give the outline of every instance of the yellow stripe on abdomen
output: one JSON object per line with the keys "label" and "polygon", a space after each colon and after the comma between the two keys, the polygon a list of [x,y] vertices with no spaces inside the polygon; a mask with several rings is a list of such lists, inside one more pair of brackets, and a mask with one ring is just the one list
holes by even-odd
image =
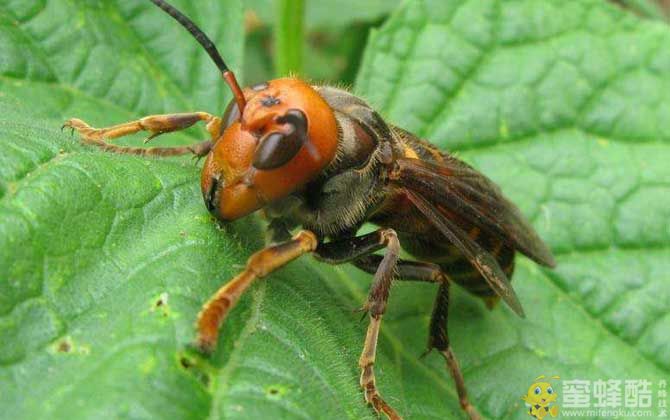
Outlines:
{"label": "yellow stripe on abdomen", "polygon": [[411,148],[407,146],[405,146],[404,149],[404,157],[409,158],[415,159],[419,159],[419,157],[417,153]]}

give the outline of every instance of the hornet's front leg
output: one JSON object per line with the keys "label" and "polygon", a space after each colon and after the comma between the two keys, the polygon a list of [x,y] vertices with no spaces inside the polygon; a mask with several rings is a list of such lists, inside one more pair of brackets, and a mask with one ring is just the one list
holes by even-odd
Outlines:
{"label": "hornet's front leg", "polygon": [[392,420],[401,419],[400,415],[382,398],[376,387],[374,369],[377,343],[382,317],[385,311],[390,289],[400,250],[400,245],[396,232],[391,229],[381,229],[366,235],[322,244],[315,250],[315,256],[322,261],[334,264],[348,262],[386,247],[386,253],[379,263],[365,304],[363,309],[369,312],[370,321],[359,362],[361,370],[360,385],[364,392],[366,402],[372,405],[377,412],[382,413]]}
{"label": "hornet's front leg", "polygon": [[270,246],[252,255],[249,259],[244,270],[233,279],[218,290],[203,307],[198,316],[197,325],[197,347],[206,352],[212,352],[217,344],[218,332],[222,322],[241,296],[256,279],[262,278],[302,255],[314,251],[317,247],[318,241],[315,235],[309,231],[301,231],[290,240],[276,245]]}
{"label": "hornet's front leg", "polygon": [[[85,122],[79,119],[73,118],[66,121],[62,128],[69,128],[78,132],[82,140],[86,144],[94,145],[110,152],[129,154],[163,156],[173,156],[191,153],[197,156],[203,156],[207,154],[220,134],[221,128],[221,119],[205,112],[186,113],[156,115],[148,116],[137,120],[104,128],[93,128]],[[151,133],[144,142],[146,142],[162,134],[183,130],[200,121],[206,122],[206,128],[212,139],[190,146],[164,147],[149,148],[116,146],[108,142],[110,140],[143,131]]]}

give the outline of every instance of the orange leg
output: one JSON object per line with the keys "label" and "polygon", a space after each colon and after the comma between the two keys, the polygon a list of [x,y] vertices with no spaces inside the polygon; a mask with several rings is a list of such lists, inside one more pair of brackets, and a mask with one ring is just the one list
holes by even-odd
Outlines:
{"label": "orange leg", "polygon": [[217,342],[219,329],[226,316],[236,303],[240,297],[256,279],[262,278],[297,258],[316,249],[318,241],[315,235],[308,231],[301,231],[289,241],[269,247],[257,252],[250,257],[244,270],[233,279],[218,290],[215,294],[203,307],[198,317],[197,324],[197,345],[202,351],[210,352],[215,349]]}
{"label": "orange leg", "polygon": [[382,398],[377,389],[374,368],[378,336],[382,315],[374,316],[370,314],[370,323],[366,335],[363,350],[359,359],[359,367],[361,368],[360,385],[364,392],[365,401],[373,406],[377,413],[382,413],[390,420],[399,420],[403,418]]}
{"label": "orange leg", "polygon": [[[428,352],[435,347],[444,358],[448,369],[454,381],[461,406],[471,420],[477,420],[481,418],[475,407],[470,403],[464,379],[458,362],[450,345],[447,330],[448,309],[449,301],[449,280],[447,276],[438,265],[422,262],[399,260],[397,268],[398,279],[440,283],[436,297],[429,330]],[[375,255],[370,255],[353,262],[356,266],[367,272],[374,273],[382,260],[381,256]]]}
{"label": "orange leg", "polygon": [[377,389],[375,379],[374,368],[379,329],[388,298],[390,289],[400,250],[400,245],[396,234],[392,229],[382,231],[382,241],[387,246],[387,251],[377,269],[364,309],[369,311],[370,324],[367,331],[363,349],[359,361],[359,366],[361,370],[360,385],[363,389],[366,402],[372,404],[376,411],[385,414],[389,420],[401,419],[400,415],[382,398]]}
{"label": "orange leg", "polygon": [[[369,292],[367,300],[362,309],[369,312],[370,323],[367,330],[362,352],[359,359],[359,366],[361,370],[360,385],[364,393],[365,401],[372,406],[379,413],[383,413],[389,420],[398,420],[402,417],[384,400],[377,389],[374,370],[378,337],[382,319],[386,306],[400,251],[400,245],[396,232],[391,229],[380,229],[376,231],[362,236],[344,239],[320,245],[314,254],[317,258],[327,263],[336,264],[371,257],[374,262],[370,267],[375,276]],[[386,252],[383,257],[368,255],[386,247]]]}
{"label": "orange leg", "polygon": [[[208,153],[213,143],[220,136],[221,126],[221,119],[204,112],[158,115],[149,116],[133,121],[109,127],[97,129],[92,127],[82,120],[74,118],[68,120],[64,123],[63,128],[70,128],[77,131],[84,143],[97,146],[106,151],[118,153],[161,156],[174,156],[192,153],[198,156],[203,156]],[[162,134],[182,130],[191,126],[200,121],[207,122],[206,128],[212,139],[192,146],[145,148],[116,146],[107,141],[142,131],[151,133],[144,143]]]}

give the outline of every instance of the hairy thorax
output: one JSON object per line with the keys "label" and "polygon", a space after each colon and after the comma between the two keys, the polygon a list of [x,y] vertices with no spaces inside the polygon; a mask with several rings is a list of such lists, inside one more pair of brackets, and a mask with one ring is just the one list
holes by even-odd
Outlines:
{"label": "hairy thorax", "polygon": [[265,212],[270,219],[279,219],[289,227],[301,226],[314,232],[321,237],[334,237],[357,230],[366,218],[373,213],[385,194],[385,179],[384,154],[388,153],[393,137],[390,130],[381,117],[364,102],[347,91],[331,87],[317,87],[319,92],[334,110],[338,127],[338,147],[335,159],[319,178],[308,184],[301,190],[271,205]]}

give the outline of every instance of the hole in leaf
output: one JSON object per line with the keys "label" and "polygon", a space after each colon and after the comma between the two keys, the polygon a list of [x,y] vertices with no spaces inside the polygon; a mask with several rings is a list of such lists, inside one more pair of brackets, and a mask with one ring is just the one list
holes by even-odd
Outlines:
{"label": "hole in leaf", "polygon": [[166,292],[163,292],[155,302],[154,305],[157,308],[167,305],[169,296]]}
{"label": "hole in leaf", "polygon": [[157,311],[165,317],[168,317],[170,314],[170,310],[168,304],[169,294],[166,292],[162,292],[152,303],[151,312]]}
{"label": "hole in leaf", "polygon": [[283,397],[288,391],[288,389],[284,386],[276,384],[275,384],[268,386],[266,389],[266,395],[268,398],[275,399],[279,399]]}
{"label": "hole in leaf", "polygon": [[191,360],[184,356],[183,355],[180,359],[180,364],[184,369],[188,369],[195,365],[191,362]]}
{"label": "hole in leaf", "polygon": [[192,375],[200,382],[206,387],[208,387],[211,381],[210,379],[210,375],[203,369],[198,360],[183,353],[179,359],[179,365],[187,372]]}
{"label": "hole in leaf", "polygon": [[57,347],[57,351],[61,353],[69,353],[72,349],[72,344],[68,339],[64,339],[58,343]]}

